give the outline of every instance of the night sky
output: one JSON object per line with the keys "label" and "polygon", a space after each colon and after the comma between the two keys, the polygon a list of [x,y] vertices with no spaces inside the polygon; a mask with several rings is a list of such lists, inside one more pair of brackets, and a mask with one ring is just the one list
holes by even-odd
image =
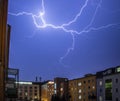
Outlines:
{"label": "night sky", "polygon": [[83,76],[87,73],[95,73],[98,71],[103,70],[107,68],[116,66],[120,65],[120,0],[9,0],[8,15],[8,22],[11,26],[10,54],[9,65],[10,68],[16,68],[20,69],[20,80],[35,80],[36,76],[42,77],[42,81],[43,80],[53,79],[55,77],[66,77],[70,79],[77,78]]}

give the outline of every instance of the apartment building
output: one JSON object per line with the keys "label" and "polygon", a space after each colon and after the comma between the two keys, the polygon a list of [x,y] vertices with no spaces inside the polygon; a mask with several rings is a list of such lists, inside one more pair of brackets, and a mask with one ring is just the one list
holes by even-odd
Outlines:
{"label": "apartment building", "polygon": [[23,101],[27,101],[25,100],[32,101],[40,101],[41,97],[41,86],[40,88],[41,84],[40,82],[30,82],[26,81],[28,82],[16,82],[19,83],[18,94],[18,100]]}
{"label": "apartment building", "polygon": [[97,101],[120,101],[120,66],[115,67],[109,68],[103,71],[97,72]]}
{"label": "apartment building", "polygon": [[71,80],[69,80],[69,89],[70,97],[70,101],[96,101],[96,76],[92,74],[86,74],[84,77]]}
{"label": "apartment building", "polygon": [[58,77],[54,78],[54,93],[58,98],[59,99],[66,99],[64,100],[68,101],[69,97],[69,93],[68,86],[69,81],[68,78],[63,78]]}
{"label": "apartment building", "polygon": [[41,101],[51,101],[51,98],[54,93],[54,82],[52,81],[45,81],[47,82],[43,82],[41,86]]}

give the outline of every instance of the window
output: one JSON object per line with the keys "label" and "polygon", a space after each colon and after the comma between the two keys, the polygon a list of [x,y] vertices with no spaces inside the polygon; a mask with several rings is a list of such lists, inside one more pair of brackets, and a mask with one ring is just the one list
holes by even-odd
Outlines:
{"label": "window", "polygon": [[56,86],[56,82],[54,85],[54,89],[58,88]]}
{"label": "window", "polygon": [[28,94],[29,93],[25,92],[25,96],[28,96]]}
{"label": "window", "polygon": [[82,98],[80,94],[79,97],[80,100]]}
{"label": "window", "polygon": [[118,83],[118,79],[116,79],[116,83]]}
{"label": "window", "polygon": [[118,88],[116,88],[116,92],[118,92]]}
{"label": "window", "polygon": [[37,92],[36,88],[34,91],[35,92]]}
{"label": "window", "polygon": [[54,91],[55,95],[57,92],[55,89]]}
{"label": "window", "polygon": [[61,93],[63,90],[63,88],[60,88]]}
{"label": "window", "polygon": [[90,89],[90,86],[88,86],[88,89]]}
{"label": "window", "polygon": [[117,72],[120,72],[120,67],[118,67],[117,70]]}
{"label": "window", "polygon": [[32,89],[32,87],[29,88]]}
{"label": "window", "polygon": [[102,92],[102,89],[100,89],[100,92]]}
{"label": "window", "polygon": [[99,101],[102,101],[102,96],[99,96]]}
{"label": "window", "polygon": [[34,93],[35,96],[37,96],[37,93]]}
{"label": "window", "polygon": [[28,92],[26,88],[24,91],[27,92]]}
{"label": "window", "polygon": [[34,88],[35,89],[37,89],[36,85]]}
{"label": "window", "polygon": [[102,86],[102,81],[101,82],[100,80],[99,85]]}
{"label": "window", "polygon": [[82,92],[80,88],[79,91],[80,94]]}
{"label": "window", "polygon": [[81,86],[83,84],[80,82],[79,81],[78,86]]}
{"label": "window", "polygon": [[90,80],[88,80],[88,83],[90,83]]}
{"label": "window", "polygon": [[20,93],[20,96],[22,96],[22,93]]}
{"label": "window", "polygon": [[94,89],[95,89],[95,86],[91,87]]}
{"label": "window", "polygon": [[32,96],[32,92],[31,93],[30,91],[29,96]]}
{"label": "window", "polygon": [[84,85],[86,82],[87,81],[84,81]]}
{"label": "window", "polygon": [[118,98],[116,98],[116,101],[118,101]]}
{"label": "window", "polygon": [[27,89],[27,86],[24,86],[24,89]]}
{"label": "window", "polygon": [[105,99],[108,100],[112,100],[112,91],[111,93],[112,87],[112,79],[108,79],[106,80],[105,81]]}

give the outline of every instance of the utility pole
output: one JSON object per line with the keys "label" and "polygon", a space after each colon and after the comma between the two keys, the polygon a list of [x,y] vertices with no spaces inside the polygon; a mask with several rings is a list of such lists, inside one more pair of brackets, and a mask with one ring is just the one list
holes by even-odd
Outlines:
{"label": "utility pole", "polygon": [[8,0],[0,0],[0,101],[5,101],[5,75],[6,63],[5,59],[6,61],[6,50],[5,48],[6,42],[5,43],[6,39],[7,28],[6,30],[7,26],[7,14],[8,4]]}

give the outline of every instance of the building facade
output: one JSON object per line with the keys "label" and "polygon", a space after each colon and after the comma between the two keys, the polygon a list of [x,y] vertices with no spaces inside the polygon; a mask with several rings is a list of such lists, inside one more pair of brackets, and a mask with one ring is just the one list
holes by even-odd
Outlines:
{"label": "building facade", "polygon": [[116,67],[107,69],[103,71],[97,72],[97,101],[120,101],[120,66],[118,66]]}
{"label": "building facade", "polygon": [[88,74],[86,75],[85,76],[85,77],[74,79],[69,81],[69,89],[70,97],[70,101],[96,101],[96,76],[92,74]]}
{"label": "building facade", "polygon": [[18,100],[21,101],[40,101],[41,97],[40,95],[42,95],[40,93],[41,89],[41,87],[40,89],[41,83],[39,82],[16,82],[19,83],[18,94]]}
{"label": "building facade", "polygon": [[8,68],[7,71],[6,75],[7,74],[5,85],[5,101],[16,101],[18,97],[18,93],[17,95],[18,91],[18,87],[19,85],[15,83],[19,81],[19,69],[12,68]]}
{"label": "building facade", "polygon": [[53,96],[54,94],[54,82],[52,81],[46,81],[48,82],[44,82],[41,86],[41,101],[51,101],[52,94]]}
{"label": "building facade", "polygon": [[67,101],[68,101],[69,97],[68,99],[69,95],[69,93],[68,86],[69,82],[68,78],[63,78],[57,77],[55,78],[54,79],[54,94],[60,98],[61,99],[62,98],[66,100]]}
{"label": "building facade", "polygon": [[7,56],[6,53],[7,52],[6,49],[7,51],[6,46],[7,42],[6,44],[7,29],[7,12],[8,4],[8,0],[0,0],[0,101],[5,101],[5,72],[4,72],[7,67],[6,64],[7,66],[6,62],[9,61],[6,59],[9,59],[5,56]]}

